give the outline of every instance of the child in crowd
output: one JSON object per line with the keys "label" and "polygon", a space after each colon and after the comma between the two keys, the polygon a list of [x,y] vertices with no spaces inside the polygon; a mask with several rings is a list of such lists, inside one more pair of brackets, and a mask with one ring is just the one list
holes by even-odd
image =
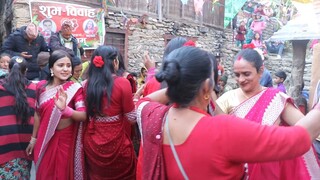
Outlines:
{"label": "child in crowd", "polygon": [[226,92],[233,89],[232,88],[232,87],[228,85],[227,84],[228,76],[224,75],[219,79],[218,84],[220,88],[218,95],[218,97],[219,97]]}
{"label": "child in crowd", "polygon": [[253,22],[255,18],[255,14],[251,13],[250,17],[251,16],[247,21],[246,26],[247,32],[245,38],[245,44],[250,44],[253,38],[254,34],[253,30],[250,28],[252,23]]}
{"label": "child in crowd", "polygon": [[4,78],[8,73],[10,59],[11,59],[9,54],[3,53],[0,56],[0,78]]}
{"label": "child in crowd", "polygon": [[73,74],[71,78],[72,81],[75,82],[82,84],[80,83],[82,83],[82,79],[81,76],[83,68],[82,61],[81,62],[80,58],[76,57],[74,57],[73,64],[74,68],[73,70]]}
{"label": "child in crowd", "polygon": [[261,39],[261,36],[257,31],[254,35],[254,37],[251,42],[256,48],[258,48],[263,51],[263,54],[266,54],[266,47],[263,43]]}
{"label": "child in crowd", "polygon": [[256,13],[254,21],[252,22],[250,28],[255,32],[260,34],[261,35],[262,35],[262,31],[266,28],[266,23],[262,20],[261,15],[260,13]]}
{"label": "child in crowd", "polygon": [[243,10],[249,17],[250,15],[251,14],[254,12],[254,8],[253,5],[251,1],[249,1],[247,5],[246,5]]}
{"label": "child in crowd", "polygon": [[140,88],[144,83],[145,85],[145,80],[147,76],[147,69],[144,67],[143,66],[140,70],[139,77],[137,78],[138,88]]}
{"label": "child in crowd", "polygon": [[236,38],[236,43],[237,47],[243,48],[241,47],[243,46],[245,39],[245,35],[247,31],[245,26],[245,22],[243,20],[240,22],[240,26],[237,29],[237,34],[235,40]]}
{"label": "child in crowd", "polygon": [[283,84],[283,83],[286,79],[287,76],[285,72],[281,70],[279,72],[278,70],[275,74],[275,78],[274,79],[275,84],[277,84],[277,89],[278,89],[284,93],[286,93],[286,89],[284,85]]}

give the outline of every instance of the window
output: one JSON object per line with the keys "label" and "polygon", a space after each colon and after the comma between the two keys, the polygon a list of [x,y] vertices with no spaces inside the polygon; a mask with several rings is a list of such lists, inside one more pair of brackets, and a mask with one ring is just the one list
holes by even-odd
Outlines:
{"label": "window", "polygon": [[122,55],[126,66],[128,65],[128,59],[127,55],[128,49],[128,40],[127,33],[125,30],[111,29],[107,29],[106,32],[105,40],[104,44],[106,45],[110,45],[115,47],[118,48],[118,49]]}

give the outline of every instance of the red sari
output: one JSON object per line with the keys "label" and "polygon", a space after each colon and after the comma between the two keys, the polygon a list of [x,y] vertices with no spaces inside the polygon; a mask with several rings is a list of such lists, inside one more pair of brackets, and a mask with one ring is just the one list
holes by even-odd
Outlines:
{"label": "red sari", "polygon": [[131,87],[129,81],[122,77],[115,77],[111,96],[110,105],[107,105],[107,97],[103,97],[103,114],[106,116],[100,116],[90,117],[89,121],[86,125],[84,135],[84,147],[86,166],[87,179],[135,179],[136,158],[132,142],[131,142],[130,137],[126,131],[126,121],[136,121],[136,115],[132,95]]}
{"label": "red sari", "polygon": [[[36,166],[36,179],[69,179],[73,177],[74,171],[79,169],[73,167],[75,157],[79,156],[75,154],[75,146],[76,142],[80,142],[77,136],[79,123],[75,123],[63,129],[56,130],[57,127],[62,115],[60,110],[55,106],[53,98],[56,94],[59,86],[48,90],[45,87],[46,81],[42,81],[37,84],[38,98],[38,108],[37,110],[40,117],[40,124],[37,137],[37,142],[34,149],[34,158]],[[75,83],[70,80],[62,85],[67,94],[67,105],[72,108],[78,111],[85,111],[83,96],[83,89],[79,83]]]}
{"label": "red sari", "polygon": [[[315,179],[320,178],[320,167],[314,152],[312,148],[302,156],[289,160],[283,161],[279,161],[267,163],[252,163],[248,164],[248,171],[249,179],[259,179],[270,180],[277,179],[286,180],[284,179],[290,180],[295,179],[300,180]],[[288,103],[294,104],[291,98],[285,94],[276,89],[272,88],[267,88],[269,89],[265,90],[241,103],[241,104],[234,108],[232,113],[238,117],[244,118],[249,120],[263,125],[267,125],[272,126],[276,121],[283,111],[287,102]]]}

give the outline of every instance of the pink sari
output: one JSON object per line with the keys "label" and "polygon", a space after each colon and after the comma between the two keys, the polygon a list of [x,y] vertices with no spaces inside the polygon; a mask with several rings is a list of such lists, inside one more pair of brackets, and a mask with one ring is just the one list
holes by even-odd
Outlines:
{"label": "pink sari", "polygon": [[[297,179],[298,180],[302,180],[320,178],[320,170],[319,163],[312,148],[306,153],[300,157],[289,160],[284,161],[280,161],[265,163],[248,163],[248,171],[249,179],[258,179],[271,180],[280,179],[282,180],[286,179],[291,180]],[[251,121],[259,123],[263,125],[267,125],[272,126],[280,116],[285,107],[286,103],[293,103],[292,99],[284,93],[280,93],[278,89],[269,88],[266,90],[262,91],[258,94],[243,102],[238,106],[234,108],[233,112],[231,114],[235,115],[238,117],[245,118]]]}
{"label": "pink sari", "polygon": [[[68,179],[73,176],[73,174],[79,175],[74,172],[74,170],[82,170],[74,167],[78,164],[84,164],[80,161],[77,161],[77,158],[81,152],[74,147],[79,145],[82,141],[78,131],[79,123],[75,123],[63,129],[56,130],[57,127],[62,115],[60,110],[58,110],[54,103],[53,97],[56,95],[58,87],[47,90],[45,87],[46,81],[42,81],[37,84],[39,89],[38,106],[37,112],[38,111],[40,118],[40,124],[37,138],[37,142],[34,149],[34,157],[37,173],[36,175],[37,179]],[[85,111],[83,96],[83,90],[80,84],[69,81],[61,85],[67,94],[67,103],[70,107],[79,111]]]}

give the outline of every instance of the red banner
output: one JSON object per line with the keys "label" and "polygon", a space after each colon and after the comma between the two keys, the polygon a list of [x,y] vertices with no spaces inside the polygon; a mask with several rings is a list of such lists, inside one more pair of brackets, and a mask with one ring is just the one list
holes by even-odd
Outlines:
{"label": "red banner", "polygon": [[30,4],[30,9],[32,21],[38,25],[41,33],[44,37],[47,43],[49,43],[50,35],[60,30],[61,25],[64,21],[69,20],[72,22],[73,27],[72,32],[73,36],[77,38],[82,47],[86,49],[96,49],[99,45],[103,45],[105,32],[104,13],[103,9],[67,3],[63,3],[50,1],[31,1]]}

